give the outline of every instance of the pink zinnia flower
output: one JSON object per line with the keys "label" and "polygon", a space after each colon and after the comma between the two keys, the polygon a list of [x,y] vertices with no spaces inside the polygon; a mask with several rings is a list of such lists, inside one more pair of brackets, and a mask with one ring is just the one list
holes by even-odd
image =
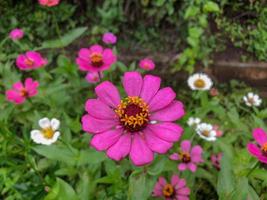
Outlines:
{"label": "pink zinnia flower", "polygon": [[115,44],[117,42],[117,38],[113,33],[109,32],[108,32],[104,34],[103,33],[102,41],[107,44]]}
{"label": "pink zinnia flower", "polygon": [[147,164],[152,162],[154,158],[154,152],[162,154],[166,153],[172,146],[174,142],[178,141],[183,131],[182,127],[172,122],[181,118],[185,113],[183,105],[180,101],[175,100],[176,95],[174,91],[168,87],[159,90],[160,86],[161,78],[147,74],[143,79],[139,72],[125,72],[123,79],[123,85],[127,94],[126,98],[121,99],[118,89],[110,82],[106,81],[98,85],[95,89],[97,95],[97,99],[88,99],[86,103],[85,108],[88,113],[82,117],[82,122],[83,130],[94,134],[90,144],[97,150],[101,151],[105,150],[108,157],[117,161],[125,157],[129,154],[129,156],[134,165],[139,166]]}
{"label": "pink zinnia flower", "polygon": [[167,182],[164,177],[159,177],[158,181],[154,187],[153,193],[152,195],[156,197],[162,197],[166,200],[189,200],[190,189],[186,186],[186,181],[185,179],[181,179],[177,176],[179,175],[173,175],[171,179],[171,183],[167,183]]}
{"label": "pink zinnia flower", "polygon": [[39,4],[43,6],[51,7],[55,6],[59,4],[60,0],[39,0]]}
{"label": "pink zinnia flower", "polygon": [[17,40],[21,39],[24,35],[24,33],[22,29],[16,28],[14,29],[9,33],[9,37],[13,40]]}
{"label": "pink zinnia flower", "polygon": [[13,102],[17,104],[22,104],[26,99],[27,98],[34,96],[38,93],[37,89],[39,85],[38,81],[33,81],[33,79],[31,78],[27,78],[24,84],[21,82],[17,82],[13,84],[13,88],[9,90],[6,91],[6,97],[8,101]]}
{"label": "pink zinnia flower", "polygon": [[100,81],[100,77],[98,76],[101,76],[101,79],[103,75],[96,72],[88,72],[86,76],[86,80],[90,83],[96,83]]}
{"label": "pink zinnia flower", "polygon": [[146,70],[153,70],[155,68],[155,64],[154,64],[153,60],[152,60],[148,58],[144,58],[146,59],[142,59],[139,63],[139,67]]}
{"label": "pink zinnia flower", "polygon": [[202,148],[198,145],[194,146],[191,150],[191,142],[188,140],[184,140],[181,144],[181,151],[178,153],[173,153],[170,157],[171,160],[179,160],[182,162],[178,165],[178,169],[181,171],[183,171],[187,169],[192,170],[190,171],[195,172],[197,168],[197,164],[203,162],[202,155]]}
{"label": "pink zinnia flower", "polygon": [[223,135],[223,131],[219,129],[219,126],[217,125],[213,125],[212,127],[213,129],[216,133],[216,137],[221,137]]}
{"label": "pink zinnia flower", "polygon": [[112,64],[116,62],[117,58],[116,55],[113,54],[112,50],[108,48],[104,49],[103,48],[102,46],[98,45],[94,45],[89,48],[82,48],[79,52],[78,58],[76,58],[76,62],[79,66],[79,69],[84,71],[97,72],[103,71],[106,70],[111,67]]}
{"label": "pink zinnia flower", "polygon": [[42,67],[47,64],[47,60],[41,56],[41,54],[37,52],[33,51],[29,51],[24,54],[21,54],[17,57],[16,62],[17,67],[22,70],[29,70],[36,69]]}
{"label": "pink zinnia flower", "polygon": [[218,170],[220,170],[220,162],[222,158],[223,154],[221,153],[217,153],[219,154],[213,154],[211,157],[211,161],[214,167]]}
{"label": "pink zinnia flower", "polygon": [[247,148],[251,155],[257,158],[260,162],[265,163],[267,164],[267,136],[266,132],[262,129],[261,128],[257,128],[253,130],[253,136],[254,138],[258,144],[258,145],[251,143],[250,142],[247,146]]}

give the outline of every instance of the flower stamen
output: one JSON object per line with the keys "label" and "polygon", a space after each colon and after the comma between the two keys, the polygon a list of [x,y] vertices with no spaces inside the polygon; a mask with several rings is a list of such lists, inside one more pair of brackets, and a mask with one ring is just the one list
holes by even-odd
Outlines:
{"label": "flower stamen", "polygon": [[191,159],[190,154],[187,152],[181,152],[179,153],[180,159],[183,161],[181,162],[188,163],[192,160]]}
{"label": "flower stamen", "polygon": [[173,196],[174,194],[174,189],[172,185],[170,184],[166,184],[163,188],[162,192],[163,192],[164,197],[168,198]]}
{"label": "flower stamen", "polygon": [[194,86],[197,88],[204,88],[206,84],[204,80],[202,79],[197,79],[196,81],[195,79]]}
{"label": "flower stamen", "polygon": [[262,145],[261,150],[264,155],[267,155],[267,142],[266,142]]}
{"label": "flower stamen", "polygon": [[128,96],[128,97],[122,100],[115,111],[120,119],[121,124],[125,127],[124,128],[130,132],[136,132],[141,130],[146,127],[147,124],[149,120],[149,112],[148,105],[140,98],[136,96]]}
{"label": "flower stamen", "polygon": [[44,137],[48,139],[50,139],[54,136],[54,132],[52,128],[50,127],[46,128],[41,130],[41,131]]}
{"label": "flower stamen", "polygon": [[98,67],[102,66],[103,64],[103,58],[101,54],[97,53],[94,53],[90,55],[91,62],[93,66]]}

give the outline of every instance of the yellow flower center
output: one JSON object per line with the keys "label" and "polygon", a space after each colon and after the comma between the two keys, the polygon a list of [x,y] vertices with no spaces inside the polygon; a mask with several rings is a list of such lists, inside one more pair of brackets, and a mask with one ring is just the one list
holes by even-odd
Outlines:
{"label": "yellow flower center", "polygon": [[206,130],[205,130],[201,132],[202,135],[206,137],[209,137],[210,135],[210,131]]}
{"label": "yellow flower center", "polygon": [[54,132],[52,128],[50,127],[46,128],[41,130],[43,131],[41,131],[42,133],[45,138],[50,139],[54,136]]}
{"label": "yellow flower center", "polygon": [[262,153],[265,155],[267,155],[267,142],[263,144],[261,148]]}
{"label": "yellow flower center", "polygon": [[115,111],[120,119],[121,124],[125,127],[124,128],[130,132],[135,132],[140,131],[145,128],[149,120],[149,112],[148,105],[140,98],[136,96],[128,96],[128,97],[122,100]]}
{"label": "yellow flower center", "polygon": [[166,184],[163,188],[162,192],[163,192],[164,197],[168,198],[174,195],[174,189],[172,185],[170,184]]}
{"label": "yellow flower center", "polygon": [[181,152],[179,153],[180,159],[183,161],[181,162],[188,163],[192,160],[191,159],[190,154],[187,152]]}
{"label": "yellow flower center", "polygon": [[194,86],[197,88],[204,88],[206,84],[204,80],[202,79],[197,79],[196,81],[195,79]]}
{"label": "yellow flower center", "polygon": [[29,66],[33,66],[34,62],[32,59],[28,58],[26,58],[25,63],[25,64]]}
{"label": "yellow flower center", "polygon": [[27,97],[28,95],[28,93],[26,89],[24,88],[20,90],[20,95],[24,97]]}
{"label": "yellow flower center", "polygon": [[93,53],[93,55],[92,53],[90,57],[92,65],[96,67],[99,67],[103,65],[103,58],[101,54],[99,53]]}

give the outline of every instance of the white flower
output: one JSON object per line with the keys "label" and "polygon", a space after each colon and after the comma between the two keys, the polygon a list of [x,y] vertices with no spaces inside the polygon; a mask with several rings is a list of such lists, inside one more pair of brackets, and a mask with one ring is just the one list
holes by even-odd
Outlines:
{"label": "white flower", "polygon": [[197,126],[201,121],[201,119],[196,117],[190,117],[187,122],[188,125],[191,126]]}
{"label": "white flower", "polygon": [[187,79],[189,80],[187,80],[189,87],[193,90],[210,90],[211,86],[212,88],[213,83],[209,76],[203,73],[196,73],[192,75]]}
{"label": "white flower", "polygon": [[261,105],[262,101],[262,100],[258,95],[251,92],[249,92],[245,97],[244,95],[243,99],[246,105],[250,107],[255,106],[257,107]]}
{"label": "white flower", "polygon": [[212,125],[210,124],[204,123],[200,123],[202,124],[197,125],[196,131],[199,136],[204,139],[208,141],[215,141],[216,139],[216,131],[214,130]]}
{"label": "white flower", "polygon": [[43,118],[39,120],[39,125],[41,128],[41,130],[32,130],[31,133],[31,138],[35,143],[47,145],[51,145],[52,143],[56,142],[59,136],[60,136],[60,132],[56,130],[58,130],[60,125],[60,121],[54,118],[51,121],[47,118]]}

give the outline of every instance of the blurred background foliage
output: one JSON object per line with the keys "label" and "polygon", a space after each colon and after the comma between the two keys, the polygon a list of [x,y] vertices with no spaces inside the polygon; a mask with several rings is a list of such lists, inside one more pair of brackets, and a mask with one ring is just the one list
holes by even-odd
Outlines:
{"label": "blurred background foliage", "polygon": [[[55,38],[59,31],[57,27],[58,25],[62,34],[76,26],[88,26],[86,41],[97,42],[96,37],[107,31],[111,31],[119,35],[120,41],[118,45],[123,49],[123,54],[129,55],[138,53],[143,54],[159,52],[173,56],[171,61],[173,72],[181,69],[192,72],[196,64],[200,64],[203,66],[208,66],[213,63],[216,58],[216,53],[224,51],[230,51],[229,55],[222,57],[232,57],[232,54],[238,54],[232,59],[237,59],[243,61],[266,61],[267,46],[265,44],[267,37],[267,9],[265,0],[189,0],[185,1],[173,0],[97,0],[63,0],[60,5],[50,9],[44,8],[38,5],[35,0],[9,0],[0,2],[0,7],[1,19],[6,19],[0,21],[0,37],[4,38],[11,29],[18,26],[24,29],[27,33],[27,39],[35,43],[40,44],[44,39]],[[47,31],[47,25],[49,25],[49,31]],[[238,52],[242,52],[241,57]]]}
{"label": "blurred background foliage", "polygon": [[[48,8],[41,7],[36,0],[0,0],[0,90],[0,199],[11,200],[76,200],[98,199],[103,200],[133,200],[152,199],[151,192],[158,176],[169,176],[177,171],[177,163],[170,161],[166,155],[157,155],[153,164],[145,168],[134,167],[126,159],[118,163],[108,159],[104,154],[87,146],[91,136],[81,131],[80,119],[84,111],[85,100],[94,96],[93,89],[95,85],[89,85],[81,76],[74,61],[79,49],[101,41],[102,34],[107,31],[111,31],[118,35],[119,41],[115,48],[121,58],[136,55],[138,60],[143,56],[166,54],[173,72],[184,70],[192,72],[196,63],[207,67],[214,62],[216,53],[231,50],[245,52],[240,59],[250,61],[266,61],[267,46],[264,42],[267,38],[267,17],[266,2],[258,0],[189,0],[185,1],[169,0],[62,0],[59,6]],[[219,96],[213,97],[207,93],[189,92],[185,83],[179,82],[172,77],[163,83],[172,86],[177,93],[177,98],[184,102],[187,114],[180,122],[185,129],[183,139],[191,139],[195,134],[194,130],[186,125],[186,120],[191,116],[201,117],[203,121],[219,125],[224,132],[224,137],[212,144],[196,138],[197,142],[205,149],[204,157],[206,162],[201,165],[195,174],[185,172],[180,175],[187,180],[187,184],[191,189],[191,199],[253,200],[266,199],[267,182],[266,167],[262,166],[250,173],[251,168],[255,165],[256,159],[250,156],[245,148],[248,141],[252,139],[251,130],[256,127],[266,128],[267,110],[265,101],[262,109],[249,109],[242,103],[242,97],[252,89],[237,81],[232,81],[228,84],[216,85],[219,92]],[[44,116],[60,118],[62,124],[60,130],[62,134],[60,140],[54,145],[48,147],[34,144],[30,140],[29,131],[37,127],[37,121]],[[17,81],[31,76],[40,82],[39,94],[21,106],[15,106],[5,100],[4,91]],[[14,61],[18,54],[30,49],[41,50],[50,63],[45,68],[23,73],[15,68]],[[130,65],[124,64],[120,60],[104,75],[104,79],[112,81],[119,86],[120,77],[125,71],[138,69],[135,62]],[[24,38],[19,42],[7,41],[8,33],[15,27],[23,28],[26,33]],[[210,155],[222,151],[225,155],[222,162],[222,170],[218,171],[209,163]],[[173,151],[178,150],[179,144],[175,144]],[[154,56],[156,61],[161,57]]]}

